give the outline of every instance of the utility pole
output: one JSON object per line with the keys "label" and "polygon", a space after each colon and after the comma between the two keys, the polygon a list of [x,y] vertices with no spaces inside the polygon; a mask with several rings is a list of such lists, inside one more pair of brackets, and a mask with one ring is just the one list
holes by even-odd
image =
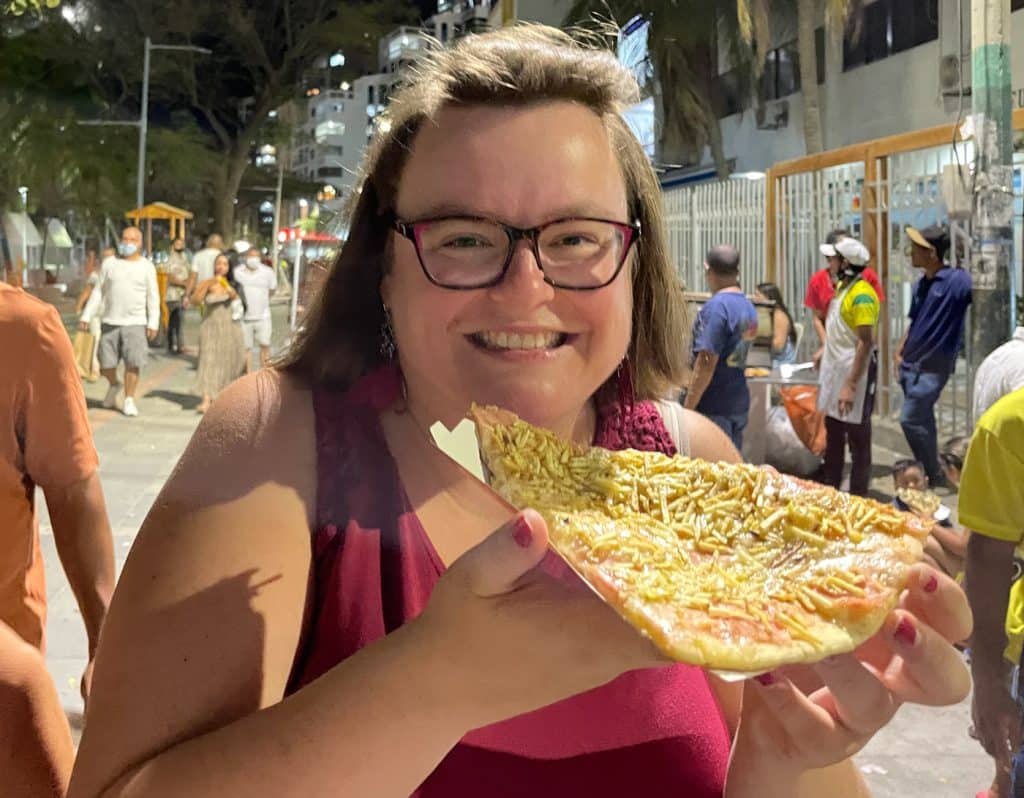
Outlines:
{"label": "utility pole", "polygon": [[971,11],[972,48],[972,113],[976,147],[974,176],[976,189],[973,199],[973,236],[975,245],[971,268],[973,299],[970,358],[971,374],[991,351],[1006,341],[1012,333],[1010,276],[1013,259],[1013,166],[1010,43],[1010,0],[972,0]]}
{"label": "utility pole", "polygon": [[136,208],[144,207],[145,158],[148,130],[148,110],[150,67],[150,58],[152,47],[151,38],[146,36],[144,42],[143,79],[139,123],[139,141],[137,159]]}

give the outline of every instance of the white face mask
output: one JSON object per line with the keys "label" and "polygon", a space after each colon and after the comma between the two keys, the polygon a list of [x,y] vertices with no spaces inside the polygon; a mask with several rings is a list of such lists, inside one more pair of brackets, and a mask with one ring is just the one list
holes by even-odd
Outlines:
{"label": "white face mask", "polygon": [[261,260],[257,257],[251,257],[246,259],[245,263],[248,268],[254,270],[258,268],[261,264]]}

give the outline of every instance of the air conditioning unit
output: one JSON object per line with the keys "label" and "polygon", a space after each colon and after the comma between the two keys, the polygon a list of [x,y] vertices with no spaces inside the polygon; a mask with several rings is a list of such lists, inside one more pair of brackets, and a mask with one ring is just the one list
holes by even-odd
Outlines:
{"label": "air conditioning unit", "polygon": [[965,76],[961,74],[962,66],[961,57],[955,54],[946,54],[941,56],[939,64],[939,82],[940,92],[943,97],[959,97],[962,88],[964,96],[970,96],[971,90]]}
{"label": "air conditioning unit", "polygon": [[789,114],[789,105],[788,100],[776,100],[763,103],[757,107],[755,113],[757,128],[761,130],[777,130],[788,126]]}

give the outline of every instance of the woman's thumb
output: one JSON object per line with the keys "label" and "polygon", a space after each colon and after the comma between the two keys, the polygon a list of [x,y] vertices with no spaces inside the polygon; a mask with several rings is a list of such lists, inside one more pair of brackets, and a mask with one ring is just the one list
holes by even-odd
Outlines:
{"label": "woman's thumb", "polygon": [[469,589],[476,595],[484,597],[500,595],[511,591],[521,577],[541,562],[548,548],[548,536],[546,524],[541,516],[533,510],[524,510],[458,559],[453,567],[468,584]]}

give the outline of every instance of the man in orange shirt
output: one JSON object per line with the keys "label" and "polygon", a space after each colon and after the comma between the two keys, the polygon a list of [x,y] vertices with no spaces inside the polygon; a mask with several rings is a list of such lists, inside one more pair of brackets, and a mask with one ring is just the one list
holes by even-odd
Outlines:
{"label": "man in orange shirt", "polygon": [[58,553],[83,617],[88,637],[89,662],[82,679],[83,697],[87,697],[94,653],[115,582],[112,537],[97,468],[98,462],[70,340],[55,308],[16,288],[0,283],[0,437],[0,619],[40,652],[44,649],[46,613],[45,581],[35,504],[35,485],[43,487]]}

